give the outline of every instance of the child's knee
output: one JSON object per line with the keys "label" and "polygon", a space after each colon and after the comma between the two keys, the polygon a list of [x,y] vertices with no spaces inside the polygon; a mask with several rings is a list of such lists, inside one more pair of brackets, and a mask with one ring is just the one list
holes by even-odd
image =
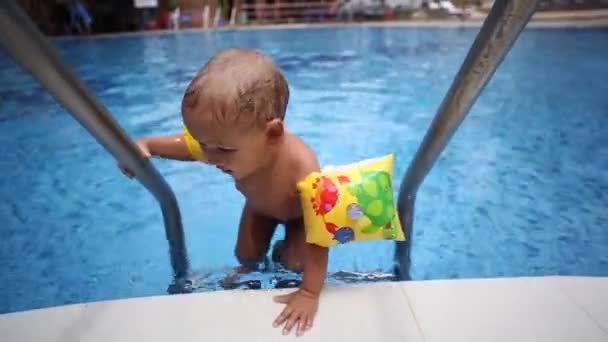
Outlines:
{"label": "child's knee", "polygon": [[304,268],[303,266],[303,262],[298,258],[285,258],[287,259],[283,261],[283,266],[289,270],[295,272],[303,272]]}
{"label": "child's knee", "polygon": [[235,255],[239,263],[243,266],[250,269],[254,270],[259,268],[259,264],[265,262],[265,255],[262,253],[258,253],[254,251],[242,249],[237,247],[235,250]]}
{"label": "child's knee", "polygon": [[295,251],[293,244],[289,244],[284,241],[277,241],[273,249],[272,256],[273,261],[280,264],[285,268],[292,271],[297,272],[303,272],[303,264],[302,260],[301,255],[296,249]]}
{"label": "child's knee", "polygon": [[282,261],[282,265],[289,270],[295,272],[303,272],[304,268],[304,266],[301,258],[297,257],[287,257],[283,260]]}

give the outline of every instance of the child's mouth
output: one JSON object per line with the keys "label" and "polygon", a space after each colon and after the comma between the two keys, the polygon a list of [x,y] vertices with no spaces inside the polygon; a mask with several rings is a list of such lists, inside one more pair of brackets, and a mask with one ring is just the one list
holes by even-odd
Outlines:
{"label": "child's mouth", "polygon": [[228,169],[226,169],[222,167],[220,167],[218,166],[217,168],[222,171],[222,172],[227,174],[232,175],[233,171]]}

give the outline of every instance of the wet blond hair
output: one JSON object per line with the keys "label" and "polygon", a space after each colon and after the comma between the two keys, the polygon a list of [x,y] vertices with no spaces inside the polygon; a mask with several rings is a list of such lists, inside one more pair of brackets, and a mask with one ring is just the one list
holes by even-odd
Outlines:
{"label": "wet blond hair", "polygon": [[203,115],[212,115],[212,119],[218,123],[252,123],[263,124],[275,118],[284,119],[289,97],[289,90],[287,82],[281,71],[268,56],[251,49],[232,49],[221,52],[208,61],[191,82],[187,88],[182,101],[182,112],[189,110],[194,110]]}

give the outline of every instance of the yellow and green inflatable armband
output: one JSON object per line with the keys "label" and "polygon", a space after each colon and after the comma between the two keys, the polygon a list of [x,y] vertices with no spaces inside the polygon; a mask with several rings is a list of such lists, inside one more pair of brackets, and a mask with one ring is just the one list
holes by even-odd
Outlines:
{"label": "yellow and green inflatable armband", "polygon": [[184,140],[187,146],[190,155],[194,160],[201,161],[205,161],[204,153],[203,152],[199,142],[192,136],[186,127],[184,127],[183,134]]}
{"label": "yellow and green inflatable armband", "polygon": [[297,185],[303,210],[304,222],[306,229],[306,242],[325,247],[329,247],[355,241],[382,240],[405,240],[396,208],[393,194],[392,181],[394,155],[390,154],[383,157],[365,160],[352,164],[324,169],[323,171],[311,173]]}

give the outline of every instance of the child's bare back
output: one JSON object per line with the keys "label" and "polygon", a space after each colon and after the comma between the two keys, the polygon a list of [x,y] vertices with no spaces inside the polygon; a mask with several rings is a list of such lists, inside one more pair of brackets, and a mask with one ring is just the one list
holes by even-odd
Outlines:
{"label": "child's bare back", "polygon": [[236,49],[222,52],[210,60],[187,87],[182,104],[182,114],[185,127],[184,132],[168,136],[144,138],[137,142],[145,155],[185,161],[200,161],[213,165],[234,178],[236,187],[247,199],[242,212],[235,249],[235,256],[245,268],[252,268],[266,258],[272,237],[278,224],[283,223],[286,228],[285,241],[272,253],[276,260],[291,269],[304,272],[302,283],[299,290],[290,294],[276,297],[276,301],[287,305],[275,321],[275,326],[284,325],[284,333],[289,333],[295,326],[299,335],[312,326],[325,276],[327,265],[327,248],[306,243],[301,206],[296,184],[311,172],[319,171],[319,165],[313,152],[301,139],[288,132],[283,121],[289,97],[288,85],[283,75],[268,57],[251,50]]}

